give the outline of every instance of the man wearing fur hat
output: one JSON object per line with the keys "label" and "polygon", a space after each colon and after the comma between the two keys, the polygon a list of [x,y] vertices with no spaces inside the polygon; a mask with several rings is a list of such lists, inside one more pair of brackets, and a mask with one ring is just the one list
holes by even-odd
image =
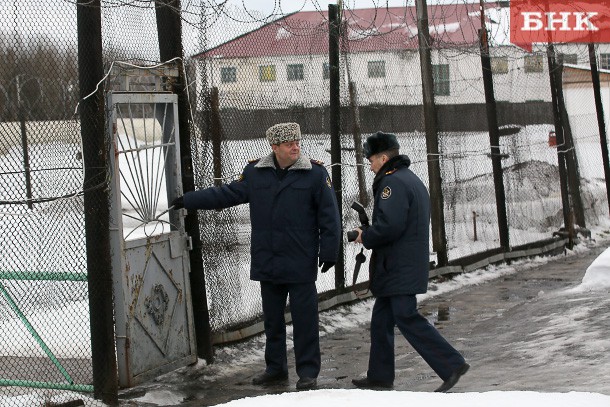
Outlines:
{"label": "man wearing fur hat", "polygon": [[363,151],[375,176],[373,183],[374,207],[371,225],[364,230],[358,229],[356,242],[373,251],[370,261],[370,289],[376,300],[372,311],[370,331],[371,343],[367,376],[360,379],[352,379],[353,384],[361,388],[392,388],[395,376],[394,327],[398,327],[401,333],[443,381],[437,392],[444,392],[453,387],[469,367],[463,358],[417,310],[416,294],[426,293],[429,275],[429,239],[430,201],[427,189],[421,180],[409,169],[410,159],[405,155],[399,155],[399,145],[395,135],[390,133],[378,132],[366,138]]}
{"label": "man wearing fur hat", "polygon": [[288,376],[286,340],[285,307],[289,296],[292,319],[296,370],[299,377],[296,389],[310,389],[316,387],[321,362],[319,342],[318,307],[316,283],[318,266],[323,273],[334,266],[338,256],[341,237],[341,228],[336,197],[329,175],[321,162],[310,159],[301,154],[300,145],[301,133],[298,123],[281,123],[270,127],[265,134],[273,152],[261,159],[251,161],[244,169],[240,179],[229,184],[186,193],[172,203],[175,209],[182,207],[189,209],[218,209],[249,203],[251,223],[251,260],[250,279],[260,281],[266,343],[265,354],[266,370],[252,379],[254,385],[267,385],[287,382]]}

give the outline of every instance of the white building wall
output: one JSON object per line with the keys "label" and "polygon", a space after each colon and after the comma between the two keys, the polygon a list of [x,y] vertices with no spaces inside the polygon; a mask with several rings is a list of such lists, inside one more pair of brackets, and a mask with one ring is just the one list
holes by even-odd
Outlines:
{"label": "white building wall", "polygon": [[[578,138],[590,138],[598,140],[599,134],[599,130],[597,120],[597,115],[592,84],[587,84],[580,83],[576,84],[564,84],[564,98],[569,118],[572,131]],[[601,81],[600,84],[605,126],[607,135],[609,134],[610,126],[610,81]]]}
{"label": "white building wall", "polygon": [[[315,107],[328,105],[329,95],[329,80],[323,78],[323,65],[328,62],[328,55],[291,55],[291,56],[232,59],[211,59],[207,63],[209,85],[219,87],[221,108],[256,109],[284,108],[292,106]],[[422,98],[419,54],[417,50],[404,51],[352,53],[341,57],[341,98],[344,105],[349,105],[348,76],[356,84],[359,105],[383,104],[402,105],[421,105]],[[494,73],[494,92],[497,101],[519,103],[530,101],[551,101],[546,47],[535,47],[532,54],[513,46],[499,46],[491,49],[491,56],[505,56],[508,60],[508,73]],[[482,74],[478,49],[432,50],[432,64],[449,64],[451,82],[450,96],[434,96],[437,104],[465,104],[485,102]],[[578,54],[578,64],[589,65],[586,44],[565,44],[556,46],[556,53]],[[541,54],[542,60],[542,72],[525,72],[525,55]],[[385,61],[386,76],[382,78],[368,78],[368,61]],[[304,81],[288,81],[286,67],[290,64],[304,64]],[[276,65],[276,81],[262,83],[259,79],[259,69],[260,65]],[[220,75],[221,67],[236,67],[237,79],[236,83],[221,83]],[[598,44],[598,52],[610,52],[610,44]],[[202,75],[198,72],[198,82],[202,83]]]}

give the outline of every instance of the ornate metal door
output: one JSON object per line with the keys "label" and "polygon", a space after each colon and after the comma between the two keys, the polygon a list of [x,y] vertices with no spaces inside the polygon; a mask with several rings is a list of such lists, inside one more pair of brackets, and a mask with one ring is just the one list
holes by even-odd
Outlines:
{"label": "ornate metal door", "polygon": [[184,230],[185,210],[170,210],[168,203],[182,194],[177,107],[177,96],[173,94],[153,93],[117,93],[108,94],[108,105],[110,110],[109,133],[112,138],[112,150],[111,235],[116,323],[116,344],[120,387],[129,387],[197,360],[189,278],[189,260],[190,240]]}

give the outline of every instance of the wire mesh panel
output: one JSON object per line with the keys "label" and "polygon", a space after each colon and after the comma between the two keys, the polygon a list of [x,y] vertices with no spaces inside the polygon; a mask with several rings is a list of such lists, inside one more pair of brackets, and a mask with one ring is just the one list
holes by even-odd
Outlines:
{"label": "wire mesh panel", "polygon": [[[84,192],[104,190],[109,179],[85,179],[83,157],[94,141],[81,142],[80,91],[93,96],[97,89],[117,89],[113,72],[147,68],[129,78],[131,89],[145,90],[150,86],[171,88],[173,79],[151,72],[162,65],[160,47],[172,40],[158,33],[157,24],[163,25],[160,5],[179,14],[184,85],[191,139],[191,157],[183,157],[183,167],[191,164],[195,187],[202,188],[236,180],[249,160],[259,158],[271,152],[263,134],[268,127],[279,122],[299,122],[303,133],[302,154],[324,162],[329,172],[341,165],[340,190],[345,231],[359,225],[350,204],[360,200],[371,214],[371,187],[373,176],[359,148],[366,136],[378,130],[397,133],[402,152],[410,157],[412,170],[432,189],[437,181],[444,217],[436,220],[445,236],[449,263],[471,256],[543,241],[564,225],[565,202],[572,206],[577,189],[582,197],[586,226],[596,225],[606,217],[607,196],[601,166],[603,162],[585,45],[556,44],[556,53],[564,58],[563,91],[574,149],[569,148],[578,164],[578,188],[572,179],[566,198],[560,180],[560,158],[571,153],[552,141],[555,124],[546,46],[536,44],[530,53],[509,43],[509,8],[505,2],[484,3],[482,16],[479,2],[450,1],[428,5],[428,13],[430,66],[422,66],[417,11],[413,2],[343,2],[339,12],[340,152],[341,163],[331,161],[331,119],[330,95],[329,14],[326,6],[312,1],[306,9],[285,1],[270,2],[266,11],[256,9],[249,2],[173,1],[114,1],[87,2],[6,0],[0,3],[0,47],[5,57],[0,69],[0,329],[0,401],[5,404],[48,398],[54,402],[68,392],[35,393],[31,382],[92,385],[88,295],[100,288],[87,285],[86,215],[108,206],[104,198],[85,206]],[[215,335],[255,324],[262,315],[258,285],[249,279],[250,219],[247,205],[216,211],[199,211],[198,216],[211,329]],[[92,89],[80,89],[77,68],[77,7],[99,7],[102,28],[103,78]],[[489,34],[490,55],[499,137],[498,146],[491,145],[478,39],[483,22]],[[360,247],[344,240],[345,288],[330,272],[318,277],[318,292],[332,297],[350,288],[355,256]],[[497,174],[492,161],[495,148],[499,150],[510,246],[501,248]],[[596,48],[602,82],[602,94],[607,100],[610,44],[599,44]],[[434,112],[424,110],[422,68],[433,77]],[[436,133],[426,125],[426,113],[435,116]],[[427,142],[437,139],[440,151],[431,154]],[[33,373],[5,367],[19,365],[32,366]],[[440,181],[427,171],[440,165]],[[53,316],[74,329],[49,322]],[[357,281],[369,279],[364,271]]]}
{"label": "wire mesh panel", "polygon": [[[574,141],[574,146],[577,159],[580,178],[580,187],[587,225],[577,225],[583,227],[597,224],[598,220],[608,215],[608,195],[606,189],[604,170],[602,144],[604,140],[600,136],[600,131],[590,70],[587,65],[589,61],[588,47],[580,44],[567,59],[564,55],[563,90],[571,133]],[[610,91],[610,72],[606,69],[599,72],[600,80],[600,93],[603,111],[604,122],[602,128],[608,129],[610,109],[609,99]],[[600,55],[605,53],[602,48]]]}
{"label": "wire mesh panel", "polygon": [[83,183],[84,179],[80,123],[75,114],[78,98],[78,83],[76,41],[76,6],[67,2],[21,2],[5,1],[0,4],[0,47],[4,57],[0,72],[0,364],[0,405],[40,405],[87,398],[77,392],[91,392],[92,372],[87,274],[85,249]]}

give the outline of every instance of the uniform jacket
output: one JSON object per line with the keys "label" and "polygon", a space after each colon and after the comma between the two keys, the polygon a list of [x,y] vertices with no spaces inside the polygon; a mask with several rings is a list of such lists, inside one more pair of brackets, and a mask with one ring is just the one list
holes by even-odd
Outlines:
{"label": "uniform jacket", "polygon": [[427,189],[421,180],[409,169],[410,160],[406,155],[395,157],[386,163],[376,175],[373,185],[374,207],[371,225],[361,233],[364,247],[373,250],[370,262],[370,287],[372,294],[378,297],[385,296],[426,293],[429,274],[429,239],[430,201]]}
{"label": "uniform jacket", "polygon": [[251,225],[251,265],[250,276],[252,280],[280,283],[295,283],[312,282],[317,279],[318,260],[336,262],[338,256],[341,233],[339,214],[335,193],[326,169],[319,162],[311,160],[302,155],[289,169],[285,177],[281,181],[276,174],[273,153],[261,159],[251,162],[246,166],[240,179],[229,184],[186,193],[184,197],[184,206],[188,209],[216,209],[225,208],[249,202]]}

